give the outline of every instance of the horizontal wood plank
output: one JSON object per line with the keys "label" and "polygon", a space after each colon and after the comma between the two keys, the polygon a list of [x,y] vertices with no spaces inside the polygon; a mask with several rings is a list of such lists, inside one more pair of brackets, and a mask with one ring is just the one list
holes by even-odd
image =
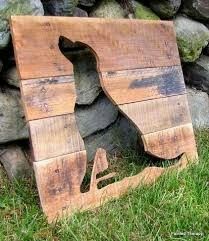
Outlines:
{"label": "horizontal wood plank", "polygon": [[27,16],[13,16],[11,19],[11,27],[15,53],[21,79],[39,78],[68,75],[73,74],[73,66],[61,53],[58,45],[60,36],[64,36],[73,42],[79,42],[89,46],[99,62],[98,69],[100,72],[109,71],[116,71],[130,69],[179,65],[180,65],[178,50],[175,35],[173,28],[173,23],[169,21],[154,21],[127,19],[110,19],[65,17]]}
{"label": "horizontal wood plank", "polygon": [[196,153],[196,146],[194,136],[193,128],[191,122],[190,124],[178,126],[153,133],[142,135],[142,139],[144,144],[145,151],[150,154],[164,159],[170,159],[175,158],[184,153]]}
{"label": "horizontal wood plank", "polygon": [[119,105],[119,108],[126,117],[132,121],[142,134],[145,134],[154,132],[184,124],[191,123],[191,118],[190,116],[188,103],[186,95],[181,95],[177,96],[174,96],[163,98],[132,103],[129,104]]}
{"label": "horizontal wood plank", "polygon": [[60,115],[72,113],[74,112],[75,103],[76,99],[76,93],[74,81],[74,76],[64,76],[62,77],[55,77],[38,79],[34,79],[26,80],[21,83],[22,98],[24,105],[25,109],[26,121],[32,120],[55,116]]}
{"label": "horizontal wood plank", "polygon": [[181,66],[173,66],[171,67],[149,68],[143,69],[127,70],[112,72],[104,72],[101,74],[102,78],[102,84],[104,89],[106,93],[112,100],[116,105],[142,101],[150,99],[154,99],[163,97],[176,95],[185,94],[186,92]]}
{"label": "horizontal wood plank", "polygon": [[34,161],[38,161],[55,157],[75,152],[81,151],[85,149],[84,144],[77,127],[75,118],[74,114],[69,114],[65,115],[59,116],[37,120],[29,121],[29,126],[34,156]]}
{"label": "horizontal wood plank", "polygon": [[52,209],[50,210],[56,209],[61,206],[63,207],[64,200],[68,200],[74,195],[80,194],[80,187],[86,172],[86,166],[87,162],[86,155],[86,151],[81,151],[70,154],[46,160],[39,162],[34,162],[33,166],[34,166],[35,175],[38,189],[42,207],[45,210]]}

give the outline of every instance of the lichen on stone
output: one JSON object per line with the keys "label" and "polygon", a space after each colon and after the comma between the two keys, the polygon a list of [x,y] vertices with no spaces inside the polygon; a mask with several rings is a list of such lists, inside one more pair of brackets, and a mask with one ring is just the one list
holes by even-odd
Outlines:
{"label": "lichen on stone", "polygon": [[2,7],[0,9],[0,18],[4,20],[8,20],[12,15],[37,15],[35,14],[41,15],[39,14],[43,15],[44,14],[41,3],[40,1],[40,5],[37,1],[16,0],[8,0],[6,4],[2,4]]}
{"label": "lichen on stone", "polygon": [[179,9],[181,4],[181,0],[151,0],[150,2],[150,6],[155,13],[159,16],[165,19],[171,18],[176,14]]}
{"label": "lichen on stone", "polygon": [[6,47],[9,41],[9,35],[10,37],[9,30],[9,20],[10,16],[15,15],[44,15],[44,12],[42,4],[40,0],[1,0],[0,9],[0,49]]}
{"label": "lichen on stone", "polygon": [[125,12],[124,10],[117,1],[113,0],[103,0],[90,14],[91,17],[111,18],[124,18],[125,16]]}
{"label": "lichen on stone", "polygon": [[188,18],[182,16],[178,16],[174,21],[177,38],[177,41],[180,54],[181,58],[183,62],[193,62],[198,59],[201,53],[203,48],[206,47],[209,41],[209,31],[206,26],[200,23]]}
{"label": "lichen on stone", "polygon": [[135,18],[140,19],[155,20],[159,20],[160,18],[149,8],[138,2],[134,1],[133,0],[133,5]]}

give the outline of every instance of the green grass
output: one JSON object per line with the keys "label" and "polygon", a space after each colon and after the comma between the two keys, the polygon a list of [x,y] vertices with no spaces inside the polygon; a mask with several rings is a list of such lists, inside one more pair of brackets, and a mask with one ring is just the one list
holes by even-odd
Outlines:
{"label": "green grass", "polygon": [[[187,240],[209,240],[209,130],[197,133],[198,146],[200,158],[200,163],[185,170],[180,173],[175,173],[164,176],[157,181],[155,185],[139,188],[129,193],[120,199],[110,202],[102,207],[90,212],[80,213],[75,215],[71,218],[62,221],[52,225],[47,224],[46,220],[42,214],[38,204],[38,197],[34,183],[32,180],[10,184],[5,177],[1,183],[0,192],[0,241],[26,241],[39,240],[70,241],[68,240],[83,241],[150,241],[155,240],[162,241],[178,240],[182,241]],[[124,163],[128,163],[131,161],[130,165],[124,164],[122,173],[134,173],[141,168],[134,164],[131,160],[131,154],[126,159]]]}

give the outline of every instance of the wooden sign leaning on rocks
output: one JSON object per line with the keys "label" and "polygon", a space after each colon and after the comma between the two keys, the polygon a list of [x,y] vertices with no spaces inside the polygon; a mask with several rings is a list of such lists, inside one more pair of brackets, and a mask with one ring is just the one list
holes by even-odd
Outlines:
{"label": "wooden sign leaning on rocks", "polygon": [[[182,170],[190,162],[197,160],[197,153],[180,61],[172,22],[164,21],[117,20],[106,19],[51,17],[16,16],[11,18],[11,27],[16,59],[21,80],[22,99],[26,116],[29,126],[34,159],[33,164],[42,207],[50,222],[65,214],[71,214],[77,210],[84,210],[94,208],[111,199],[119,196],[127,191],[140,185],[152,183],[165,172],[175,169]],[[133,122],[142,138],[145,151],[150,154],[163,159],[171,159],[181,156],[177,163],[167,168],[155,167],[147,167],[139,174],[108,185],[100,189],[97,187],[100,181],[113,177],[116,173],[110,173],[99,178],[96,175],[109,168],[105,150],[98,149],[95,156],[89,191],[82,193],[80,188],[86,172],[87,159],[85,147],[76,124],[74,109],[76,98],[73,69],[73,65],[61,52],[59,46],[59,40],[65,38],[74,43],[79,43],[88,46],[96,57],[98,71],[102,87],[108,97],[119,109],[125,116]]]}

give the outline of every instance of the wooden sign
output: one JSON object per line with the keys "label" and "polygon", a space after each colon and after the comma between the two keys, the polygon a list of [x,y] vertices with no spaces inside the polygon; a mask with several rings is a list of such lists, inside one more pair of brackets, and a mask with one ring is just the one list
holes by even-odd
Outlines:
{"label": "wooden sign", "polygon": [[[99,206],[103,203],[124,193],[130,189],[142,184],[152,183],[164,172],[174,169],[182,169],[191,161],[197,160],[197,154],[193,130],[188,105],[185,86],[172,22],[164,21],[119,20],[86,18],[15,16],[11,18],[11,27],[16,59],[21,81],[21,90],[25,113],[29,125],[31,141],[34,157],[34,169],[42,207],[50,222],[51,221],[65,214],[71,214],[78,210],[86,210]],[[75,43],[83,43],[91,49],[97,60],[97,68],[103,90],[109,98],[119,109],[124,115],[134,123],[142,138],[146,153],[165,159],[171,159],[183,155],[176,164],[167,168],[153,167],[147,167],[139,174],[108,185],[98,190],[98,182],[113,177],[116,173],[111,173],[99,178],[96,175],[109,168],[105,150],[98,148],[94,161],[89,191],[82,194],[80,187],[86,172],[87,157],[85,147],[76,125],[74,109],[76,97],[73,69],[73,65],[61,52],[58,45],[60,37],[64,37]]]}

